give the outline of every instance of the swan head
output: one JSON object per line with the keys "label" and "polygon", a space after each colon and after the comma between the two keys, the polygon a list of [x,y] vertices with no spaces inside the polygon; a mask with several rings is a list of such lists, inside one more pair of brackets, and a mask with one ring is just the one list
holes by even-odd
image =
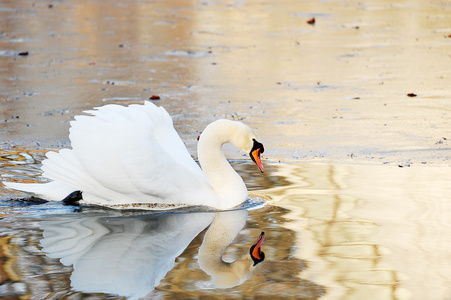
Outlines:
{"label": "swan head", "polygon": [[261,155],[264,151],[264,147],[262,143],[259,142],[260,139],[256,133],[248,126],[240,122],[236,121],[224,120],[225,121],[231,122],[230,128],[231,128],[230,142],[246,153],[248,153],[253,162],[254,162],[263,174],[264,168],[261,161]]}
{"label": "swan head", "polygon": [[264,151],[264,147],[263,144],[262,144],[255,139],[253,139],[253,146],[249,154],[252,160],[257,166],[262,173],[264,172],[264,168],[261,161],[261,153],[265,152]]}
{"label": "swan head", "polygon": [[265,235],[263,231],[255,244],[251,246],[250,251],[241,257],[241,258],[234,262],[229,264],[229,268],[224,272],[211,272],[210,275],[212,276],[214,285],[219,288],[229,288],[240,285],[253,276],[258,267],[260,263],[264,261],[265,257],[264,252],[261,251],[261,248]]}
{"label": "swan head", "polygon": [[261,160],[261,155],[264,151],[264,147],[256,133],[248,126],[241,122],[223,119],[220,119],[208,125],[199,137],[200,142],[207,139],[216,140],[221,144],[229,142],[233,144],[241,150],[249,155],[252,160],[257,166],[262,173],[265,171]]}

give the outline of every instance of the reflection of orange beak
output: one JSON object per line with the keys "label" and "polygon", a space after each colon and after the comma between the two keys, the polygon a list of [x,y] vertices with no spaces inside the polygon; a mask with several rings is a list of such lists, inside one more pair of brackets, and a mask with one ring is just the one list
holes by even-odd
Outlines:
{"label": "reflection of orange beak", "polygon": [[262,173],[264,172],[264,168],[261,161],[260,154],[260,150],[259,148],[251,152],[251,157],[252,159],[258,167]]}
{"label": "reflection of orange beak", "polygon": [[262,232],[257,242],[254,246],[253,250],[252,251],[252,256],[258,259],[259,260],[263,260],[264,258],[264,254],[262,257],[263,252],[261,251],[261,247],[265,236],[264,232]]}

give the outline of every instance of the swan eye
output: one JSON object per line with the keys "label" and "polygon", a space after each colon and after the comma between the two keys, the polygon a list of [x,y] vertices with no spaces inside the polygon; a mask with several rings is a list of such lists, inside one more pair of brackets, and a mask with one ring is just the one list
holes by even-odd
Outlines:
{"label": "swan eye", "polygon": [[251,152],[252,152],[257,149],[261,150],[260,151],[260,153],[264,153],[264,148],[263,144],[259,142],[255,139],[253,139],[253,146],[251,150]]}

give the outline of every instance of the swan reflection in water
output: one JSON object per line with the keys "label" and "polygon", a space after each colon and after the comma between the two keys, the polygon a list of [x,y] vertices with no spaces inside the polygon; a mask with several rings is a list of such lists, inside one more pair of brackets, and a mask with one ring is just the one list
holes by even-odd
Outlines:
{"label": "swan reflection in water", "polygon": [[202,270],[212,277],[213,284],[219,288],[227,288],[239,285],[251,277],[264,258],[264,254],[261,250],[264,234],[262,233],[255,244],[240,258],[232,263],[223,262],[222,256],[225,248],[233,241],[245,224],[248,210],[235,210],[237,211],[193,213],[174,213],[143,215],[127,217],[89,216],[76,216],[63,220],[43,221],[41,226],[44,231],[41,244],[48,257],[60,258],[61,263],[67,266],[73,265],[71,284],[73,289],[84,292],[99,292],[115,294],[135,299],[145,296],[156,287],[165,276],[174,266],[175,260],[201,231],[210,226],[199,249],[198,262]]}

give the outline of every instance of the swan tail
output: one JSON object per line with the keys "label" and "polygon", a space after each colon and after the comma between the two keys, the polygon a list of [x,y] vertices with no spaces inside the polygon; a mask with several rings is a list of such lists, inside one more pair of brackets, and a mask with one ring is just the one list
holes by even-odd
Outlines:
{"label": "swan tail", "polygon": [[60,201],[76,190],[73,187],[60,182],[53,181],[48,183],[36,183],[30,184],[11,182],[3,182],[6,188],[21,191],[41,199],[52,201]]}
{"label": "swan tail", "polygon": [[51,201],[60,201],[64,199],[73,192],[79,190],[83,182],[86,182],[86,177],[81,170],[76,160],[69,149],[64,149],[59,152],[47,152],[46,155],[47,159],[44,160],[41,168],[43,172],[43,176],[54,181],[47,183],[26,183],[4,182],[5,186],[10,189],[18,190],[39,198]]}
{"label": "swan tail", "polygon": [[[81,191],[83,194],[83,201],[86,203],[97,203],[102,195],[110,199],[114,199],[118,195],[112,189],[105,185],[103,185],[94,177],[90,173],[78,160],[77,153],[69,149],[63,149],[57,153],[55,152],[50,152],[46,153],[47,159],[43,161],[43,165],[41,169],[44,171],[43,176],[68,185],[73,187],[72,191]],[[108,176],[107,172],[104,176]]]}
{"label": "swan tail", "polygon": [[89,186],[89,182],[93,181],[85,171],[78,161],[73,152],[73,150],[67,149],[63,149],[58,152],[47,152],[46,155],[47,159],[43,161],[43,164],[41,168],[43,172],[43,176],[50,179],[61,182],[74,187],[78,187],[75,189],[83,190],[82,186],[83,187]]}

